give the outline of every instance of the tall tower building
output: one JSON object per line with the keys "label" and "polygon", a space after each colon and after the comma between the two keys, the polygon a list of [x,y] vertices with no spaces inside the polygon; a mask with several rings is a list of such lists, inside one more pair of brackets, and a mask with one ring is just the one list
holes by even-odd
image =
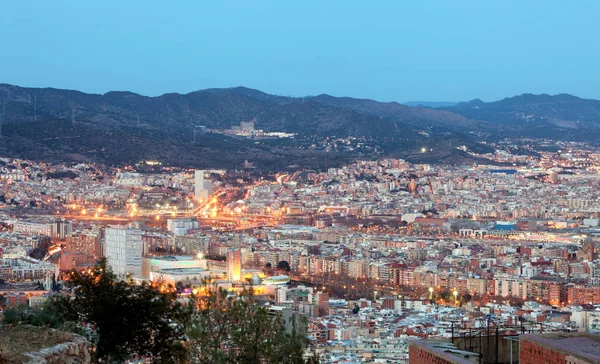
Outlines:
{"label": "tall tower building", "polygon": [[207,200],[212,194],[212,182],[205,178],[205,170],[196,170],[194,178],[195,186],[194,184],[195,192],[195,197],[203,200]]}
{"label": "tall tower building", "polygon": [[227,266],[227,280],[231,282],[237,282],[241,281],[241,268],[242,258],[241,249],[236,249],[238,250],[228,252],[226,260]]}
{"label": "tall tower building", "polygon": [[108,264],[116,275],[121,278],[125,278],[129,274],[133,276],[141,276],[142,272],[142,251],[143,247],[142,238],[142,230],[130,229],[124,226],[112,226],[105,229],[105,254]]}
{"label": "tall tower building", "polygon": [[49,235],[53,238],[60,239],[64,239],[68,236],[72,234],[72,222],[67,220],[56,220],[48,224]]}

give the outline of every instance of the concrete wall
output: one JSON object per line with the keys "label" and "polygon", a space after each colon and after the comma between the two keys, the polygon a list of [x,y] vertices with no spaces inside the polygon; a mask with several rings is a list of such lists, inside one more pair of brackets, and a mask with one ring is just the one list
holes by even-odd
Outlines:
{"label": "concrete wall", "polygon": [[62,343],[52,347],[43,349],[37,352],[23,354],[31,359],[25,363],[30,364],[87,364],[91,363],[90,346],[90,342],[83,337],[78,335],[73,335],[73,341]]}

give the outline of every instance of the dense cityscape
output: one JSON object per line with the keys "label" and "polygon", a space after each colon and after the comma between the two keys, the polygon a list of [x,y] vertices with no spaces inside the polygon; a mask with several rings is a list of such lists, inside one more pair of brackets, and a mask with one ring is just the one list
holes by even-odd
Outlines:
{"label": "dense cityscape", "polygon": [[[341,363],[382,361],[407,362],[410,339],[464,338],[492,328],[508,335],[526,332],[600,331],[600,266],[596,247],[600,226],[600,205],[598,195],[600,151],[581,143],[564,143],[555,152],[540,152],[537,156],[512,154],[500,149],[484,158],[504,165],[449,166],[413,164],[397,159],[360,161],[322,172],[308,171],[263,175],[247,170],[192,170],[164,167],[154,160],[120,168],[88,163],[66,165],[7,158],[0,159],[0,187],[3,214],[0,238],[0,307],[7,309],[20,305],[39,308],[55,293],[54,285],[68,281],[71,270],[87,272],[103,257],[118,277],[157,284],[182,296],[199,293],[208,278],[231,293],[249,286],[271,313],[305,316],[310,353],[317,353],[323,362]],[[154,172],[136,172],[150,165]]]}
{"label": "dense cityscape", "polygon": [[3,1],[0,16],[0,364],[600,364],[600,64],[598,0],[558,1],[539,0],[490,2],[477,0],[281,1],[58,1]]}

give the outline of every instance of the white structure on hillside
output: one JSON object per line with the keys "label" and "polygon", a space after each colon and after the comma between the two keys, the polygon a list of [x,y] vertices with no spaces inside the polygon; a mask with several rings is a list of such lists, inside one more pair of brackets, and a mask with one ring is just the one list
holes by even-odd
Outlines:
{"label": "white structure on hillside", "polygon": [[105,254],[108,264],[116,275],[121,278],[125,277],[129,274],[138,277],[142,275],[142,251],[143,247],[142,238],[142,230],[130,229],[124,226],[112,226],[105,229]]}

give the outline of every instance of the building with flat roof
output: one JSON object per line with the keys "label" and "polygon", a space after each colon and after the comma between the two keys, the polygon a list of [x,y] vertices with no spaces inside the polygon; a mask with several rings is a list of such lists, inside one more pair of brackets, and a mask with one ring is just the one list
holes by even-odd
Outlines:
{"label": "building with flat roof", "polygon": [[205,170],[196,170],[194,176],[194,191],[195,197],[201,199],[205,201],[212,195],[212,182],[205,178]]}
{"label": "building with flat roof", "polygon": [[275,276],[266,277],[262,280],[262,284],[267,285],[284,285],[290,282],[290,277],[286,275],[277,275]]}
{"label": "building with flat roof", "polygon": [[143,247],[142,240],[142,230],[130,229],[124,226],[112,226],[105,229],[105,255],[108,264],[116,275],[121,278],[125,277],[129,274],[138,277],[142,276],[142,251]]}
{"label": "building with flat roof", "polygon": [[201,269],[206,270],[207,266],[206,259],[196,259],[192,256],[174,255],[170,255],[166,256],[148,256],[142,258],[142,277],[150,277],[151,273],[156,273],[162,270],[175,269]]}
{"label": "building with flat roof", "polygon": [[452,342],[443,340],[409,340],[409,364],[480,364],[480,354],[473,352],[461,350],[454,344]]}
{"label": "building with flat roof", "polygon": [[201,285],[207,279],[213,278],[214,274],[209,270],[201,268],[166,268],[149,273],[149,279],[153,282],[161,282],[165,284],[169,284],[174,286],[179,282],[192,285]]}
{"label": "building with flat roof", "polygon": [[[544,334],[523,334],[519,336],[483,336],[475,340],[467,338],[456,338],[452,341],[438,339],[424,340],[409,340],[409,364],[463,364],[474,363],[487,364],[506,363],[510,362],[524,364],[600,364],[600,336],[583,333],[556,332]],[[467,351],[460,348],[478,351],[482,353]]]}
{"label": "building with flat roof", "polygon": [[582,364],[593,363],[600,363],[600,336],[583,333],[555,333],[551,334],[528,334],[520,336],[519,364],[564,363]]}

